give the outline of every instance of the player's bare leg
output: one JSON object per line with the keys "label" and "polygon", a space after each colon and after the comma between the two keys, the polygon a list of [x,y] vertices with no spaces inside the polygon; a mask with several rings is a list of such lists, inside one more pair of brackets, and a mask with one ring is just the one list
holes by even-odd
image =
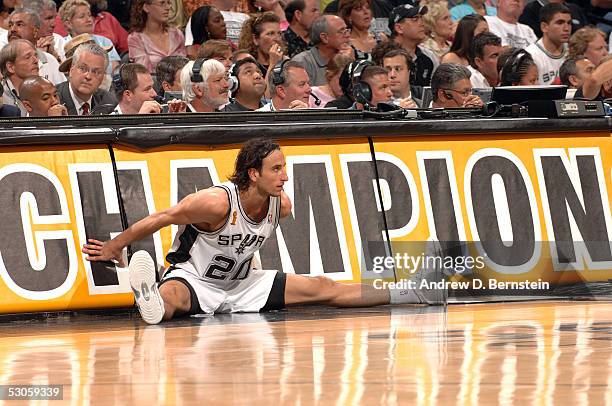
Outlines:
{"label": "player's bare leg", "polygon": [[345,284],[336,282],[328,278],[320,276],[316,277],[309,277],[292,274],[287,274],[285,290],[285,304],[288,305],[318,303],[338,307],[365,307],[390,304],[390,295],[388,290],[376,289],[372,286],[363,284]]}
{"label": "player's bare leg", "polygon": [[[444,281],[443,269],[433,261],[434,265],[419,269],[412,278],[415,284],[415,289],[378,289],[373,286],[364,284],[347,284],[339,283],[325,277],[309,277],[292,274],[287,275],[285,291],[285,305],[319,303],[339,307],[364,307],[388,304],[416,304],[445,305],[447,300],[447,289],[429,288],[420,288],[422,281],[431,282]],[[443,254],[439,242],[433,239],[427,242],[426,256],[442,258]]]}

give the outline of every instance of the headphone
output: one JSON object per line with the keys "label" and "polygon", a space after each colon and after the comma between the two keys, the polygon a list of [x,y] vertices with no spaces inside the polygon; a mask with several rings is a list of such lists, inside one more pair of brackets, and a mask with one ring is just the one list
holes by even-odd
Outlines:
{"label": "headphone", "polygon": [[250,63],[254,64],[260,72],[262,77],[266,77],[263,73],[265,70],[261,66],[255,59],[251,57],[247,57],[235,62],[231,66],[228,71],[228,77],[229,91],[233,96],[239,90],[240,86],[239,73],[239,69],[244,65]]}
{"label": "headphone", "polygon": [[207,60],[205,59],[196,59],[196,60],[193,65],[191,75],[191,81],[194,83],[199,83],[204,82],[204,80],[201,74],[202,65]]}
{"label": "headphone", "polygon": [[126,65],[125,63],[120,65],[117,71],[116,70],[117,73],[113,75],[112,80],[112,81],[116,94],[121,95],[127,90],[123,77],[123,71]]}
{"label": "headphone", "polygon": [[409,75],[409,82],[413,87],[416,83],[418,78],[417,77],[417,67],[416,63],[411,59],[413,58],[407,58],[407,62],[408,68],[410,72]]}
{"label": "headphone", "polygon": [[237,63],[233,63],[230,68],[228,72],[229,76],[228,75],[229,90],[230,94],[234,95],[239,89],[240,85],[240,84],[238,76],[238,69],[240,65]]}
{"label": "headphone", "polygon": [[351,85],[351,91],[354,101],[366,105],[370,105],[372,98],[372,91],[369,84],[361,80],[361,76],[366,68],[374,64],[366,60],[358,60],[350,64],[348,72],[349,74]]}
{"label": "headphone", "polygon": [[285,83],[286,79],[284,72],[284,70],[285,64],[290,60],[288,59],[283,59],[275,64],[275,65],[272,72],[272,84],[275,86],[281,85]]}
{"label": "headphone", "polygon": [[507,79],[507,81],[511,83],[516,82],[520,82],[521,79],[519,70],[523,62],[527,57],[531,57],[528,51],[522,49],[518,49],[510,54],[504,63],[500,72],[500,79],[503,77]]}

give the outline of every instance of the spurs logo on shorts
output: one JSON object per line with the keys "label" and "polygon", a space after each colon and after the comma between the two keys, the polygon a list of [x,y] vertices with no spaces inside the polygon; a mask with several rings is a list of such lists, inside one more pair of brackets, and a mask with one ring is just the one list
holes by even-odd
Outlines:
{"label": "spurs logo on shorts", "polygon": [[181,225],[166,259],[175,267],[183,269],[223,289],[229,289],[248,277],[252,256],[273,232],[278,224],[280,212],[280,197],[270,197],[268,211],[260,223],[249,218],[242,208],[237,187],[233,184],[228,182],[218,186],[227,192],[230,204],[230,208],[226,222],[220,229],[212,232],[205,232],[198,229],[193,225]]}

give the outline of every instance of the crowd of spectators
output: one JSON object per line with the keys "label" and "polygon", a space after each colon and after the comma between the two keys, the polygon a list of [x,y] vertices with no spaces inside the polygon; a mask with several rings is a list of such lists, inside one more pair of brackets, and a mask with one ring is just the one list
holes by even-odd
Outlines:
{"label": "crowd of spectators", "polygon": [[0,0],[0,65],[2,100],[1,116],[49,116],[105,114],[140,114],[233,111],[271,111],[308,108],[375,108],[381,102],[407,108],[480,107],[483,103],[474,90],[501,86],[567,85],[569,97],[603,100],[612,97],[612,62],[609,36],[612,29],[612,2],[608,0],[501,0],[423,0],[419,3],[403,0],[261,0]]}

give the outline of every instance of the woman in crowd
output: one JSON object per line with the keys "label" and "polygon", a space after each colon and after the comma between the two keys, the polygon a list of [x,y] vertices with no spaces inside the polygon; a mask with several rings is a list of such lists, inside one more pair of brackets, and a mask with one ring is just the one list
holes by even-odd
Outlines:
{"label": "woman in crowd", "polygon": [[309,103],[309,107],[313,108],[320,107],[324,107],[329,102],[336,99],[340,99],[343,95],[343,91],[339,83],[339,79],[344,67],[351,63],[354,59],[351,57],[344,54],[338,54],[332,58],[326,67],[326,76],[327,84],[320,86],[312,87],[311,92],[316,98],[311,96]]}
{"label": "woman in crowd", "polygon": [[65,44],[73,38],[82,34],[89,34],[98,45],[105,49],[111,49],[108,53],[110,63],[107,69],[105,78],[102,87],[107,90],[110,86],[110,79],[114,70],[120,64],[120,57],[111,40],[101,35],[93,34],[94,28],[94,19],[91,13],[89,1],[85,0],[68,0],[63,3],[58,12],[63,24],[69,34],[64,38]]}
{"label": "woman in crowd", "polygon": [[239,48],[244,49],[248,49],[251,55],[268,71],[269,67],[273,67],[277,62],[281,60],[284,54],[280,29],[280,18],[273,13],[267,12],[257,16],[253,16],[245,22],[240,37]]}
{"label": "woman in crowd", "polygon": [[4,29],[8,29],[8,20],[9,16],[13,9],[18,7],[22,4],[21,0],[0,0],[0,27]]}
{"label": "woman in crowd", "polygon": [[469,53],[474,36],[486,31],[488,31],[488,25],[483,16],[475,14],[464,17],[460,20],[457,26],[454,39],[450,48],[450,51],[441,58],[441,63],[456,63],[465,66],[469,66]]}
{"label": "woman in crowd", "polygon": [[271,12],[275,14],[280,20],[280,27],[281,31],[285,31],[288,28],[289,24],[286,18],[284,8],[285,5],[278,0],[249,0],[248,3],[249,9],[248,13],[251,14],[258,13]]}
{"label": "woman in crowd", "polygon": [[341,0],[339,4],[339,16],[344,20],[347,27],[351,29],[351,46],[355,49],[364,53],[371,53],[372,49],[376,46],[376,40],[373,34],[369,31],[372,20],[372,13],[370,0]]}
{"label": "woman in crowd", "polygon": [[212,6],[203,6],[196,10],[191,17],[190,24],[185,28],[192,33],[192,42],[188,37],[186,41],[187,54],[190,59],[194,59],[203,43],[210,40],[226,40],[227,31],[223,15],[219,10]]}
{"label": "woman in crowd", "polygon": [[570,37],[569,44],[569,50],[568,59],[576,59],[581,56],[583,56],[590,60],[596,67],[608,53],[604,32],[594,27],[585,27],[578,30]]}
{"label": "woman in crowd", "polygon": [[531,86],[539,84],[539,78],[537,66],[529,53],[523,49],[513,48],[508,48],[501,53],[498,59],[497,68],[500,73],[500,86]]}
{"label": "woman in crowd", "polygon": [[163,57],[173,55],[186,56],[185,40],[181,31],[176,28],[168,26],[169,13],[171,4],[169,0],[136,0],[132,7],[130,32],[128,39],[130,60],[143,65],[153,73],[157,64]]}
{"label": "woman in crowd", "polygon": [[433,51],[439,59],[449,51],[451,46],[451,41],[454,36],[457,25],[451,20],[451,16],[446,2],[432,1],[427,4],[428,11],[423,17],[423,21],[428,38],[420,45]]}
{"label": "woman in crowd", "polygon": [[233,62],[233,50],[228,40],[209,40],[202,45],[199,49],[198,53],[197,58],[202,59],[215,59],[222,63],[228,72]]}

